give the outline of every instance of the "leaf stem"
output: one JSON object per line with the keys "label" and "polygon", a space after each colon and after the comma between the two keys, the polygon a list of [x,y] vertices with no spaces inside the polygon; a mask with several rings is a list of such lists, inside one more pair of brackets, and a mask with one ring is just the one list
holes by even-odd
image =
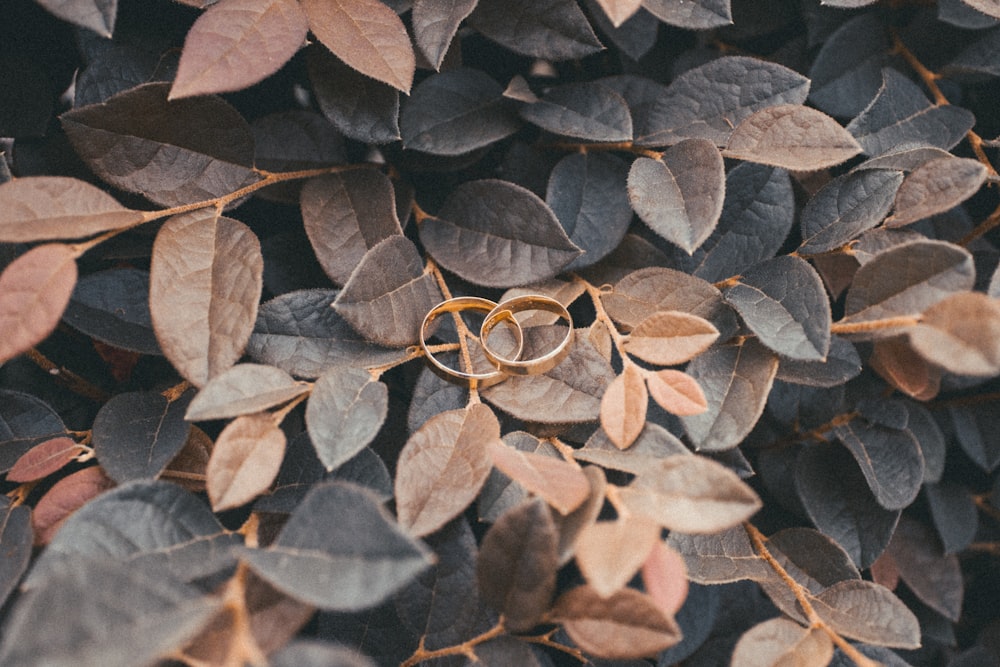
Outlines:
{"label": "leaf stem", "polygon": [[414,667],[423,661],[455,655],[463,655],[473,662],[477,661],[474,650],[475,646],[488,641],[504,634],[505,630],[503,617],[501,617],[497,624],[487,631],[460,644],[433,650],[424,649],[424,636],[421,637],[417,648],[411,656],[401,663],[399,667]]}
{"label": "leaf stem", "polygon": [[[459,312],[455,311],[452,316],[456,328],[461,355],[461,362],[467,372],[472,372],[473,366],[467,340],[471,335]],[[453,298],[452,294],[438,265],[432,258],[428,257],[425,270],[431,273],[437,282],[444,298],[448,300]],[[469,386],[470,395],[469,400],[470,405],[479,402],[478,386],[474,383]]]}
{"label": "leaf stem", "polygon": [[1000,226],[1000,206],[998,206],[987,218],[980,223],[972,230],[957,242],[960,246],[966,247],[974,240],[984,235],[998,226]]}
{"label": "leaf stem", "polygon": [[106,402],[111,397],[108,393],[75,373],[62,366],[58,366],[35,348],[31,348],[25,353],[28,358],[39,367],[51,375],[59,379],[71,391],[86,398],[102,403]]}
{"label": "leaf stem", "polygon": [[614,151],[627,152],[656,160],[662,159],[664,153],[641,147],[635,146],[632,141],[625,141],[623,142],[596,142],[590,143],[556,142],[547,145],[552,148],[559,150],[578,151],[584,152],[591,151]]}
{"label": "leaf stem", "polygon": [[580,650],[576,648],[567,646],[551,639],[552,635],[556,632],[556,628],[541,635],[526,637],[520,637],[525,641],[555,649],[565,653],[575,658],[582,663],[586,663],[589,661]]}
{"label": "leaf stem", "polygon": [[297,396],[282,408],[272,413],[272,418],[276,426],[279,426],[288,414],[296,407],[311,395],[311,389],[309,392],[305,392]]}
{"label": "leaf stem", "polygon": [[631,361],[624,349],[624,337],[618,330],[612,319],[608,314],[601,299],[602,294],[602,290],[585,279],[574,273],[573,279],[582,285],[590,298],[593,304],[595,311],[595,319],[602,322],[606,327],[611,337],[617,351],[625,362]]}

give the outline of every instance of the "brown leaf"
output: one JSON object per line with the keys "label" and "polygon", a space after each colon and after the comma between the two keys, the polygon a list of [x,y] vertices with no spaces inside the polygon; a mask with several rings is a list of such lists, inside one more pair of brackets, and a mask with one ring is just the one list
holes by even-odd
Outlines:
{"label": "brown leaf", "polygon": [[206,469],[214,444],[211,438],[202,429],[192,425],[186,442],[181,450],[171,461],[160,475],[160,479],[164,479],[178,484],[192,493],[201,493],[206,491]]}
{"label": "brown leaf", "polygon": [[895,563],[901,578],[921,601],[950,620],[957,622],[961,614],[965,586],[959,561],[955,554],[946,555],[937,537],[929,527],[904,515],[900,520],[886,551]]}
{"label": "brown leaf", "polygon": [[284,434],[269,413],[259,413],[239,417],[226,426],[217,439],[206,469],[206,483],[213,510],[220,511],[241,506],[266,491],[275,478],[284,456],[286,441]]}
{"label": "brown leaf", "polygon": [[74,178],[57,176],[37,176],[14,179],[0,186],[0,210],[5,211],[0,223],[0,242],[16,243],[42,240],[79,238],[114,229],[124,228],[143,221],[145,215],[140,211],[127,209],[107,193],[88,183]]}
{"label": "brown leaf", "polygon": [[619,27],[639,10],[642,4],[642,0],[597,0],[597,2],[615,28]]}
{"label": "brown leaf", "polygon": [[295,0],[222,0],[205,11],[194,23],[187,34],[174,81],[168,99],[240,90],[255,84],[279,70],[304,44],[308,29],[306,17]]}
{"label": "brown leaf", "polygon": [[920,628],[917,619],[907,606],[887,589],[873,582],[859,579],[852,579],[839,582],[827,588],[812,600],[815,611],[830,627],[843,636],[863,642],[884,646],[911,649],[920,648]]}
{"label": "brown leaf", "polygon": [[687,416],[700,414],[706,411],[708,406],[705,396],[699,384],[690,376],[683,372],[671,369],[664,369],[656,372],[646,372],[645,377],[651,397],[666,411],[679,416]]}
{"label": "brown leaf", "polygon": [[683,605],[687,597],[689,587],[686,566],[683,557],[674,549],[658,539],[641,567],[641,571],[644,590],[660,607],[665,614],[671,616],[677,613]]}
{"label": "brown leaf", "polygon": [[21,483],[39,480],[59,470],[71,461],[85,449],[69,437],[57,437],[41,443],[33,447],[20,457],[8,472],[6,477],[7,481]]}
{"label": "brown leaf", "polygon": [[28,350],[46,338],[55,328],[68,304],[77,280],[77,269],[74,251],[68,246],[60,244],[45,244],[31,249],[10,263],[0,275],[0,331],[4,332],[0,338],[0,364]]}
{"label": "brown leaf", "polygon": [[869,360],[869,366],[895,388],[918,400],[924,401],[932,399],[938,394],[943,373],[941,368],[928,362],[913,350],[905,336],[874,340],[872,354]]}
{"label": "brown leaf", "polygon": [[36,545],[48,544],[54,536],[63,522],[75,511],[102,492],[116,486],[99,466],[90,466],[62,478],[40,498],[32,512],[32,524]]}
{"label": "brown leaf", "polygon": [[923,313],[919,324],[908,331],[910,346],[926,360],[937,365],[950,372],[962,375],[986,377],[1000,374],[1000,303],[984,294],[977,292],[962,292],[934,304]]}
{"label": "brown leaf", "polygon": [[834,647],[831,638],[821,628],[806,628],[787,618],[780,617],[770,619],[756,625],[741,636],[734,649],[731,664],[749,667],[815,667],[827,665],[833,657]]}
{"label": "brown leaf", "polygon": [[977,192],[987,178],[987,168],[976,159],[948,156],[931,160],[923,164],[906,176],[895,197],[894,212],[885,222],[885,227],[894,228],[905,226],[927,217],[947,211],[963,202]]}
{"label": "brown leaf", "polygon": [[262,286],[263,264],[259,242],[251,230],[241,222],[220,216],[210,208],[172,217],[161,228],[154,242],[150,274],[150,312],[157,339],[164,354],[183,377],[199,387],[232,366],[242,355],[255,323]]}
{"label": "brown leaf", "polygon": [[622,589],[609,598],[603,598],[590,586],[580,586],[566,592],[557,601],[553,610],[554,619],[562,623],[573,641],[585,652],[599,658],[614,659],[634,659],[651,656],[679,642],[682,637],[680,629],[673,619],[665,615],[650,597],[634,589]]}
{"label": "brown leaf", "polygon": [[645,426],[648,397],[643,371],[633,363],[627,363],[620,374],[609,384],[601,400],[600,421],[602,427],[607,435],[615,445],[622,449],[628,448],[639,435]]}
{"label": "brown leaf", "polygon": [[399,524],[412,535],[418,537],[432,533],[463,511],[477,496],[491,469],[490,445],[497,444],[503,446],[500,440],[500,425],[492,410],[482,404],[474,404],[464,409],[446,411],[432,417],[410,436],[399,456],[395,484],[395,494]]}
{"label": "brown leaf", "polygon": [[765,581],[774,577],[774,572],[766,562],[758,556],[743,526],[739,525],[727,530],[707,535],[687,534],[672,531],[666,543],[677,550],[684,559],[690,580],[702,584],[728,583],[746,579],[757,581]]}
{"label": "brown leaf", "polygon": [[415,55],[404,25],[394,11],[378,0],[302,0],[301,4],[308,17],[310,28],[319,41],[348,65],[362,73],[406,93],[410,90],[415,69]]}
{"label": "brown leaf", "polygon": [[520,484],[529,492],[538,495],[564,515],[568,514],[581,505],[590,493],[590,483],[580,468],[570,463],[547,456],[526,452],[521,452],[504,444],[501,439],[488,443],[488,450],[494,465],[512,479]]}
{"label": "brown leaf", "polygon": [[659,542],[661,529],[655,521],[642,515],[622,516],[613,521],[601,521],[585,527],[577,537],[575,545],[575,558],[580,569],[590,586],[601,597],[606,598],[625,587],[649,556],[655,544]]}
{"label": "brown leaf", "polygon": [[626,352],[652,364],[668,366],[685,363],[703,352],[719,338],[719,331],[712,323],[694,314],[677,311],[661,311],[652,314],[637,325],[625,339],[624,348]]}
{"label": "brown leaf", "polygon": [[559,532],[559,566],[565,565],[573,557],[576,537],[583,529],[596,521],[604,505],[605,494],[607,483],[604,471],[599,466],[589,465],[582,469],[590,484],[590,492],[585,502],[565,516],[558,514],[553,515],[553,519]]}

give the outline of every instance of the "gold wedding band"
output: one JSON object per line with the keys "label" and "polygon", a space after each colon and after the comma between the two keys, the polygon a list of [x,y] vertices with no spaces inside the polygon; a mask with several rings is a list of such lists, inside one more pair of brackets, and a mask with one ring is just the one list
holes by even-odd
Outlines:
{"label": "gold wedding band", "polygon": [[[531,375],[544,373],[558,365],[569,351],[569,344],[573,336],[573,325],[571,317],[566,307],[556,300],[543,295],[527,295],[512,298],[499,304],[488,313],[481,326],[480,333],[480,340],[484,354],[501,372],[516,375]],[[498,355],[490,349],[486,342],[491,331],[500,323],[506,321],[517,322],[514,314],[530,310],[541,310],[554,313],[565,319],[569,326],[565,336],[556,347],[542,356],[525,360],[519,360],[520,350],[514,359],[509,359]]]}
{"label": "gold wedding band", "polygon": [[[429,325],[442,314],[472,310],[490,313],[496,309],[497,304],[490,300],[477,297],[453,297],[438,304],[427,313],[421,325],[419,341],[432,370],[445,379],[469,387],[485,388],[504,379],[508,375],[500,370],[483,373],[466,372],[446,366],[434,356],[428,348],[426,341]],[[516,342],[515,357],[519,357],[523,348],[523,333],[519,323],[515,319],[513,322]],[[485,351],[484,339],[480,339],[480,344]],[[491,328],[495,328],[495,323]]]}

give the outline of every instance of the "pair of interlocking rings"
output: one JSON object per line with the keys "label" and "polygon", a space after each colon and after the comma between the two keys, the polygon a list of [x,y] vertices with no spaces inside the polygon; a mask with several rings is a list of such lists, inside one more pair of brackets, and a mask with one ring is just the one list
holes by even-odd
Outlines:
{"label": "pair of interlocking rings", "polygon": [[[497,303],[484,298],[463,296],[447,299],[430,310],[425,317],[420,329],[420,344],[432,369],[447,380],[470,387],[487,387],[504,379],[509,375],[531,375],[545,373],[560,363],[569,351],[569,344],[573,335],[573,324],[568,309],[556,300],[542,295],[523,295]],[[431,325],[443,313],[458,313],[466,310],[486,312],[480,328],[479,343],[483,353],[495,370],[483,373],[469,372],[449,367],[436,358],[428,348],[427,339]],[[535,310],[553,313],[565,320],[569,325],[565,335],[555,347],[541,356],[528,359],[520,359],[524,346],[524,331],[514,314]],[[501,322],[510,325],[513,330],[516,348],[511,359],[501,355],[488,346],[489,335]]]}

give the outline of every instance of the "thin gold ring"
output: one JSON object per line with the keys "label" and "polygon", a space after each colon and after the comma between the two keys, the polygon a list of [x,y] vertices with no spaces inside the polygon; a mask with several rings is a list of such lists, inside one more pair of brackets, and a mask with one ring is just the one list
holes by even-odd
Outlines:
{"label": "thin gold ring", "polygon": [[[484,354],[501,372],[517,375],[531,375],[544,373],[558,365],[569,352],[569,344],[573,336],[573,323],[567,308],[555,299],[541,295],[526,295],[509,299],[499,304],[488,313],[481,326],[480,333],[480,340]],[[487,346],[486,341],[491,331],[500,323],[506,321],[516,322],[515,313],[529,310],[541,310],[554,313],[566,320],[569,325],[565,336],[555,348],[540,357],[524,360],[517,359],[520,353],[513,360],[498,355]]]}
{"label": "thin gold ring", "polygon": [[[466,372],[446,366],[434,356],[428,348],[426,341],[429,325],[443,313],[471,310],[486,312],[492,312],[497,306],[496,302],[484,298],[463,296],[450,298],[438,304],[426,314],[420,329],[419,342],[432,369],[442,378],[469,387],[487,387],[500,381],[506,377],[506,373],[499,370],[483,373]],[[515,358],[520,356],[523,348],[523,333],[519,323],[513,320],[516,342]],[[481,339],[480,344],[485,350],[485,345]]]}

